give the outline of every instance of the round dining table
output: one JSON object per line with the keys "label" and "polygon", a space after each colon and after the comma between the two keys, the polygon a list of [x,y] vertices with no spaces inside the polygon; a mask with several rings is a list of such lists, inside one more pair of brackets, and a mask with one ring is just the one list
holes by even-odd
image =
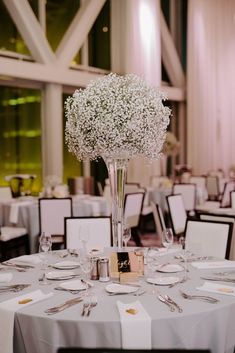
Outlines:
{"label": "round dining table", "polygon": [[[88,317],[81,316],[84,299],[77,304],[53,315],[48,315],[45,311],[49,308],[62,303],[77,296],[69,292],[54,289],[63,281],[57,279],[48,280],[48,284],[42,286],[42,263],[38,264],[24,272],[19,272],[12,267],[8,266],[1,268],[1,273],[11,272],[13,277],[10,283],[27,283],[31,286],[18,293],[9,292],[0,294],[0,302],[3,303],[8,300],[19,296],[23,294],[29,298],[32,291],[39,289],[45,293],[53,293],[47,299],[22,308],[14,313],[14,353],[56,353],[59,347],[108,348],[122,348],[122,334],[120,317],[116,302],[129,303],[140,302],[151,319],[151,349],[208,349],[213,353],[233,353],[235,345],[235,296],[208,292],[197,289],[206,281],[200,277],[214,274],[215,270],[194,268],[190,262],[187,265],[187,280],[172,286],[166,285],[154,285],[147,282],[147,277],[143,275],[138,281],[141,286],[141,295],[137,296],[133,293],[127,294],[110,295],[106,289],[111,282],[101,282],[97,280],[89,280],[91,285],[87,291],[87,296],[90,292],[97,297],[97,304],[92,310]],[[182,266],[184,270],[173,274],[169,273],[155,272],[156,278],[177,276],[180,281],[186,273],[181,257],[177,256],[179,249],[175,251],[161,252],[156,251],[156,260],[159,266],[169,263]],[[68,255],[64,251],[54,252],[47,255],[48,266],[46,271],[53,271],[52,264],[64,261],[79,261],[79,257]],[[199,300],[189,300],[182,297],[180,290],[193,294],[210,295],[219,301],[214,304]],[[169,310],[170,308],[158,299],[159,294],[167,294],[176,301],[178,305],[182,308],[182,312]],[[81,269],[78,267],[73,270],[78,277],[82,276]],[[115,250],[106,248],[105,255],[107,256]],[[1,309],[0,312],[0,328],[5,323],[1,321]],[[229,284],[235,290],[235,284]],[[62,253],[67,257],[61,259]],[[226,285],[221,282],[221,287]],[[135,335],[134,329],[131,335]],[[37,254],[29,256],[40,256]]]}

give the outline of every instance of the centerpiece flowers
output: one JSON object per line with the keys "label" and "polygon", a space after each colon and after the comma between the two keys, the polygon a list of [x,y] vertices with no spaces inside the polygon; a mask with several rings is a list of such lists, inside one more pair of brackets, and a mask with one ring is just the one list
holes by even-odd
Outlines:
{"label": "centerpiece flowers", "polygon": [[111,190],[112,204],[113,246],[122,247],[124,195],[124,186],[126,179],[127,166],[129,159],[141,156],[152,159],[159,157],[166,135],[166,130],[169,123],[170,109],[162,104],[166,98],[163,93],[150,86],[142,79],[136,75],[130,74],[123,76],[112,73],[89,83],[85,89],[76,90],[73,95],[66,100],[65,107],[66,119],[65,138],[69,151],[73,153],[78,160],[90,159],[95,160],[102,157],[106,164],[108,170]]}

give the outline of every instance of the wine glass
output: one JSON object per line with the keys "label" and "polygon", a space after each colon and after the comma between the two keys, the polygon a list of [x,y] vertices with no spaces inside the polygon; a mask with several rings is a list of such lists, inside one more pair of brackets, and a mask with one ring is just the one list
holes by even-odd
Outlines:
{"label": "wine glass", "polygon": [[129,227],[124,225],[123,230],[123,240],[125,248],[127,248],[127,244],[131,237],[131,228]]}
{"label": "wine glass", "polygon": [[89,284],[88,280],[90,279],[90,275],[94,265],[90,257],[85,254],[80,256],[80,264],[82,273],[84,274],[84,278],[83,282],[85,285],[86,286],[85,295],[87,295],[88,287],[89,289]]}
{"label": "wine glass", "polygon": [[179,239],[179,243],[182,247],[182,251],[181,256],[184,262],[184,279],[186,280],[188,277],[188,266],[187,255],[186,244],[186,240],[184,236],[181,236]]}
{"label": "wine glass", "polygon": [[88,252],[87,251],[87,244],[88,242],[90,237],[89,228],[88,226],[82,225],[81,227],[80,225],[79,232],[79,240],[81,241],[84,253]]}
{"label": "wine glass", "polygon": [[171,228],[165,228],[164,230],[163,228],[162,235],[162,244],[167,250],[168,252],[168,250],[172,245],[174,241],[174,237],[173,232]]}
{"label": "wine glass", "polygon": [[[39,240],[39,253],[40,257],[43,261],[42,269],[44,270],[43,277],[41,283],[42,284],[48,284],[48,281],[46,280],[46,276],[45,272],[47,267],[46,254],[51,250],[52,242],[51,236],[49,233],[43,232],[42,233]],[[42,255],[43,254],[45,255]]]}

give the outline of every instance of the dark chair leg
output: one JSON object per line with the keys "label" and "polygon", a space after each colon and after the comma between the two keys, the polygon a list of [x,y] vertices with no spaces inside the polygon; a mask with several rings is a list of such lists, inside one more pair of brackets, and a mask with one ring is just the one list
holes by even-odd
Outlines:
{"label": "dark chair leg", "polygon": [[142,247],[143,245],[141,242],[140,238],[140,234],[138,230],[138,228],[134,227],[136,228],[133,228],[131,229],[132,237],[136,244],[136,246]]}

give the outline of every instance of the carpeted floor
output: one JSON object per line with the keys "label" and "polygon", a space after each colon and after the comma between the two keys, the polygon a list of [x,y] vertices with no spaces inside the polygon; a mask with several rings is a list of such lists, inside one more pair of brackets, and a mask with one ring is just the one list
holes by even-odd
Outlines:
{"label": "carpeted floor", "polygon": [[[143,246],[148,247],[160,247],[161,245],[161,241],[158,235],[154,232],[146,232],[141,234],[141,241],[143,245]],[[128,246],[134,246],[136,245],[134,241],[132,239],[128,242]]]}

